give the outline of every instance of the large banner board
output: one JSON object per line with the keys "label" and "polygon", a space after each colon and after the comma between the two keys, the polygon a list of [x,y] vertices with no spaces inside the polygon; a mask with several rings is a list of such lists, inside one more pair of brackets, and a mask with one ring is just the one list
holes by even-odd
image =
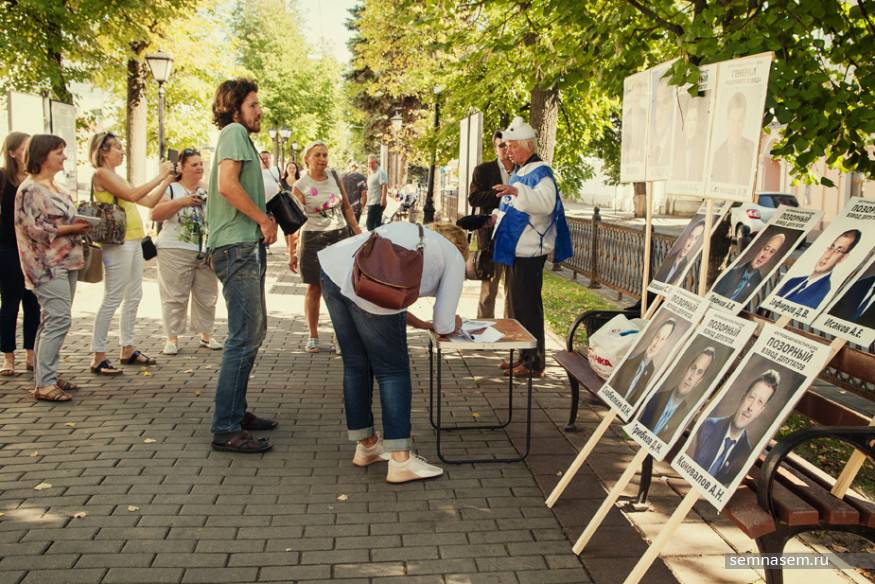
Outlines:
{"label": "large banner board", "polygon": [[812,324],[817,316],[823,311],[850,274],[864,262],[875,245],[875,201],[852,196],[839,216],[835,217],[817,239],[797,260],[761,307],[789,317],[805,324]]}
{"label": "large banner board", "polygon": [[674,356],[679,348],[701,318],[705,309],[705,304],[703,299],[683,289],[675,288],[638,336],[637,340],[597,394],[624,422],[628,421],[643,399],[652,385],[673,361]]}
{"label": "large banner board", "polygon": [[752,348],[697,421],[688,439],[672,462],[672,467],[704,498],[719,510],[723,508],[761,452],[814,379],[826,364],[830,354],[830,347],[771,325],[766,325]]}
{"label": "large banner board", "polygon": [[621,182],[636,182],[645,180],[645,172],[647,153],[648,120],[650,99],[651,79],[651,71],[644,71],[627,77],[624,81],[623,110],[621,142],[621,163],[620,178]]}
{"label": "large banner board", "polygon": [[773,215],[768,223],[757,236],[726,270],[717,278],[706,299],[713,307],[735,314],[742,310],[758,290],[764,286],[785,260],[805,238],[808,233],[818,224],[822,216],[822,211],[795,208],[781,205]]}
{"label": "large banner board", "polygon": [[697,95],[690,95],[689,86],[675,87],[675,114],[673,120],[674,129],[672,133],[673,151],[671,172],[666,187],[667,194],[702,196],[705,190],[706,155],[708,151],[708,141],[713,111],[717,70],[717,65],[706,65],[700,68],[700,76],[697,86]]}

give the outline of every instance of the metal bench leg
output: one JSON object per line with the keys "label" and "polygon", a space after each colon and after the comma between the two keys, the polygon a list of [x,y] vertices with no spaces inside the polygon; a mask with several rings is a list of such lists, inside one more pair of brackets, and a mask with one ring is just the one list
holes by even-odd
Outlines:
{"label": "metal bench leg", "polygon": [[[783,533],[779,530],[756,539],[757,548],[761,554],[778,554],[782,553],[789,538],[788,534],[791,538],[793,534]],[[765,568],[766,584],[783,584],[783,573],[781,568]]]}
{"label": "metal bench leg", "polygon": [[649,506],[647,499],[652,480],[653,464],[653,457],[648,454],[643,461],[640,473],[640,480],[638,492],[634,499],[625,501],[620,507],[627,513],[636,512],[641,512],[649,510]]}
{"label": "metal bench leg", "polygon": [[571,400],[569,421],[568,422],[564,429],[567,432],[577,432],[576,421],[579,409],[580,393],[580,389],[579,382],[569,373],[568,377],[571,389]]}

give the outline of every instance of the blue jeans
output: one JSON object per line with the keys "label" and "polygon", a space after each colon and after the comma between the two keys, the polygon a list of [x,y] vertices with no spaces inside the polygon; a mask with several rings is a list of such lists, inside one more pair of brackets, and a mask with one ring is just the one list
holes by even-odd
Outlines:
{"label": "blue jeans", "polygon": [[344,369],[343,389],[349,440],[363,440],[374,435],[374,422],[372,410],[373,377],[379,381],[385,452],[410,450],[412,385],[408,356],[405,312],[391,315],[377,315],[364,311],[343,295],[337,285],[323,272],[321,276],[322,291],[342,354]]}
{"label": "blue jeans", "polygon": [[212,266],[222,285],[228,313],[228,335],[224,344],[224,351],[216,391],[212,430],[216,442],[227,440],[241,431],[241,424],[247,407],[246,395],[250,374],[259,348],[265,338],[267,329],[265,295],[266,249],[261,243],[240,243],[217,248],[211,251]]}

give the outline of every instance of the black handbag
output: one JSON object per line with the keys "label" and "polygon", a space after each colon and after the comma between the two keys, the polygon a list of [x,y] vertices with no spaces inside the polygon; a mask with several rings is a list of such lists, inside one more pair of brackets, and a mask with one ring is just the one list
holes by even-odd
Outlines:
{"label": "black handbag", "polygon": [[145,261],[151,260],[157,256],[157,248],[151,236],[148,235],[141,240],[141,244],[143,257]]}
{"label": "black handbag", "polygon": [[267,211],[274,217],[286,236],[296,233],[306,222],[308,218],[298,200],[288,190],[282,190],[266,204]]}

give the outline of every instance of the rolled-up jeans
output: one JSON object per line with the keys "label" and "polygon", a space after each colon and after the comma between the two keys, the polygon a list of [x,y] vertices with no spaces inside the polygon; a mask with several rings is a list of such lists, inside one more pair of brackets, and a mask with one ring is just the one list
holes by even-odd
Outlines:
{"label": "rolled-up jeans", "polygon": [[408,355],[405,312],[387,315],[372,314],[362,309],[342,294],[339,288],[323,271],[321,275],[322,294],[327,306],[341,351],[344,369],[343,388],[349,440],[358,441],[371,437],[375,433],[372,406],[374,376],[379,383],[382,414],[384,450],[388,452],[409,450],[411,442],[411,400],[412,386]]}
{"label": "rolled-up jeans", "polygon": [[36,337],[34,373],[35,384],[37,388],[53,386],[57,383],[61,349],[72,323],[71,309],[77,282],[78,270],[70,270],[56,269],[53,279],[36,286],[33,291],[39,302],[41,310],[41,318]]}
{"label": "rolled-up jeans", "polygon": [[262,243],[240,243],[216,248],[211,252],[212,267],[222,284],[228,313],[228,334],[225,341],[222,361],[217,384],[212,429],[215,441],[224,442],[240,432],[243,418],[247,407],[246,396],[250,374],[259,348],[265,338],[267,329],[265,295],[266,249]]}

